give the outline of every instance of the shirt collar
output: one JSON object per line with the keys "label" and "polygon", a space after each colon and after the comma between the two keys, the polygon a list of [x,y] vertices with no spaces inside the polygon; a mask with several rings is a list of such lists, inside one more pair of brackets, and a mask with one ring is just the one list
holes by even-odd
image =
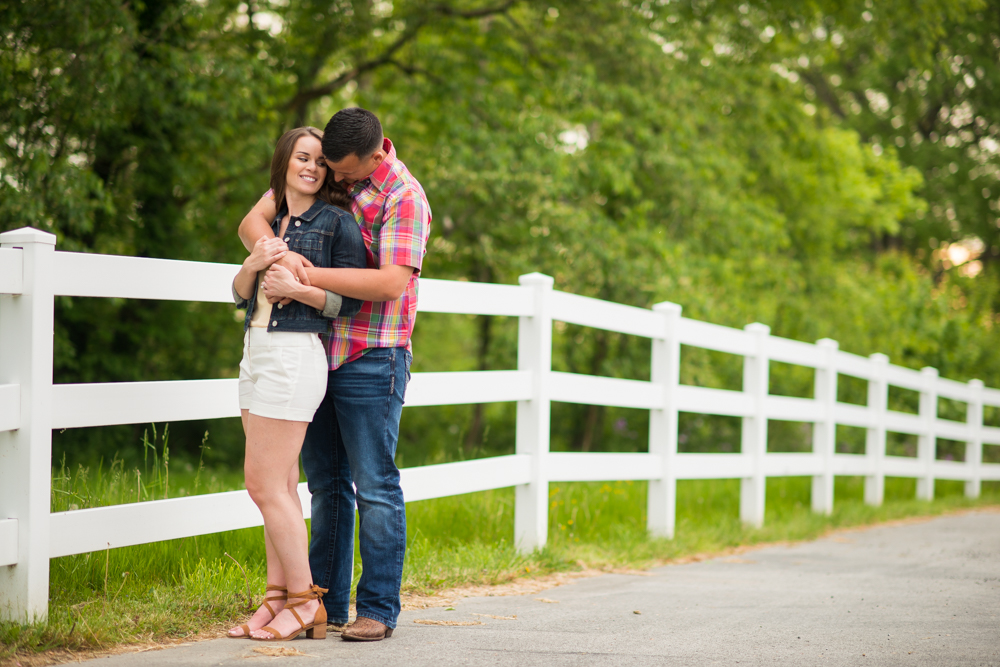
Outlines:
{"label": "shirt collar", "polygon": [[385,186],[394,167],[396,160],[396,152],[392,142],[387,138],[383,138],[383,149],[386,153],[386,157],[375,171],[366,179],[355,185],[364,187],[365,181],[369,181],[377,190],[381,191]]}

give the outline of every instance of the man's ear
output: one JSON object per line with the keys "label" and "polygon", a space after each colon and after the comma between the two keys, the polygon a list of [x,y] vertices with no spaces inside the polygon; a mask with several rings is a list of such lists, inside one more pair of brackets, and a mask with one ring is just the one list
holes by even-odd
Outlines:
{"label": "man's ear", "polygon": [[377,168],[382,163],[387,156],[384,150],[380,148],[373,153],[372,156]]}

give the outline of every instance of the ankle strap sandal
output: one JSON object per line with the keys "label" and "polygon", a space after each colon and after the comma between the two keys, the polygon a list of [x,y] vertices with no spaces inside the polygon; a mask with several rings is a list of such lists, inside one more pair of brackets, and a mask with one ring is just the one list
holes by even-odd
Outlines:
{"label": "ankle strap sandal", "polygon": [[[284,641],[293,639],[304,631],[308,639],[325,639],[327,616],[325,607],[321,602],[323,595],[329,591],[312,584],[308,590],[297,593],[289,593],[287,599],[296,601],[287,603],[283,609],[290,610],[298,622],[300,627],[286,635],[282,637],[273,627],[265,626],[259,630],[272,634],[271,638],[250,637],[255,641]],[[305,624],[295,608],[303,605],[312,600],[320,600],[320,604],[317,609],[312,623]]]}
{"label": "ankle strap sandal", "polygon": [[[287,588],[283,586],[268,585],[265,591],[265,595],[262,604],[271,614],[272,620],[277,614],[268,602],[273,601],[283,601],[288,599]],[[226,634],[229,638],[238,639],[246,639],[251,638],[251,630],[247,624],[243,624],[237,627],[243,630],[243,634],[238,636]],[[277,596],[268,596],[272,592],[277,592],[282,594]]]}

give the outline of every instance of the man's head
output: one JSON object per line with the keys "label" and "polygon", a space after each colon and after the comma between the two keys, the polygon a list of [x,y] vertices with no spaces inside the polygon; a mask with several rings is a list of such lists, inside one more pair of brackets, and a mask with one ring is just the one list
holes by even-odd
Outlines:
{"label": "man's head", "polygon": [[338,112],[330,119],[323,133],[322,147],[328,168],[332,171],[335,180],[349,185],[366,178],[374,172],[386,157],[383,147],[382,127],[377,117],[369,111],[359,108],[347,108]]}

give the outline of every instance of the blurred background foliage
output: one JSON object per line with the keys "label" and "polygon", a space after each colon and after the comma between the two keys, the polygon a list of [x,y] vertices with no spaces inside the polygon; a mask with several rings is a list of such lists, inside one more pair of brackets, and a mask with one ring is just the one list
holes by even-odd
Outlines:
{"label": "blurred background foliage", "polygon": [[[272,143],[285,129],[305,123],[321,127],[336,109],[357,104],[377,112],[403,160],[424,185],[435,214],[424,277],[507,283],[532,270],[555,276],[557,289],[643,307],[666,300],[682,304],[686,316],[735,327],[760,320],[776,335],[809,341],[829,336],[854,353],[885,352],[897,365],[938,367],[943,376],[1000,386],[1000,157],[1000,3],[977,0],[712,1],[563,0],[161,0],[0,0],[0,230],[30,225],[56,233],[60,250],[223,262],[243,260],[235,226],[265,188]],[[240,354],[240,320],[224,305],[60,297],[56,315],[56,382],[86,382],[235,377]],[[413,465],[513,451],[513,405],[408,409],[403,420],[398,462]],[[415,371],[513,368],[516,364],[516,321],[506,318],[423,314],[414,337]],[[561,371],[648,379],[649,341],[556,323],[554,365]],[[648,416],[641,411],[557,404],[553,413],[553,449],[637,451],[646,448]],[[138,460],[143,451],[141,426],[65,431],[53,440],[57,458]],[[208,430],[208,462],[237,466],[243,453],[238,420],[172,424],[173,455],[196,457]],[[681,447],[691,451],[738,451],[739,420],[682,414]],[[742,371],[740,359],[684,348],[682,376],[686,383],[739,389]],[[774,365],[771,392],[810,396],[812,372]],[[808,429],[786,422],[772,428],[773,449],[808,448]],[[864,402],[865,386],[845,379],[842,400]]]}

